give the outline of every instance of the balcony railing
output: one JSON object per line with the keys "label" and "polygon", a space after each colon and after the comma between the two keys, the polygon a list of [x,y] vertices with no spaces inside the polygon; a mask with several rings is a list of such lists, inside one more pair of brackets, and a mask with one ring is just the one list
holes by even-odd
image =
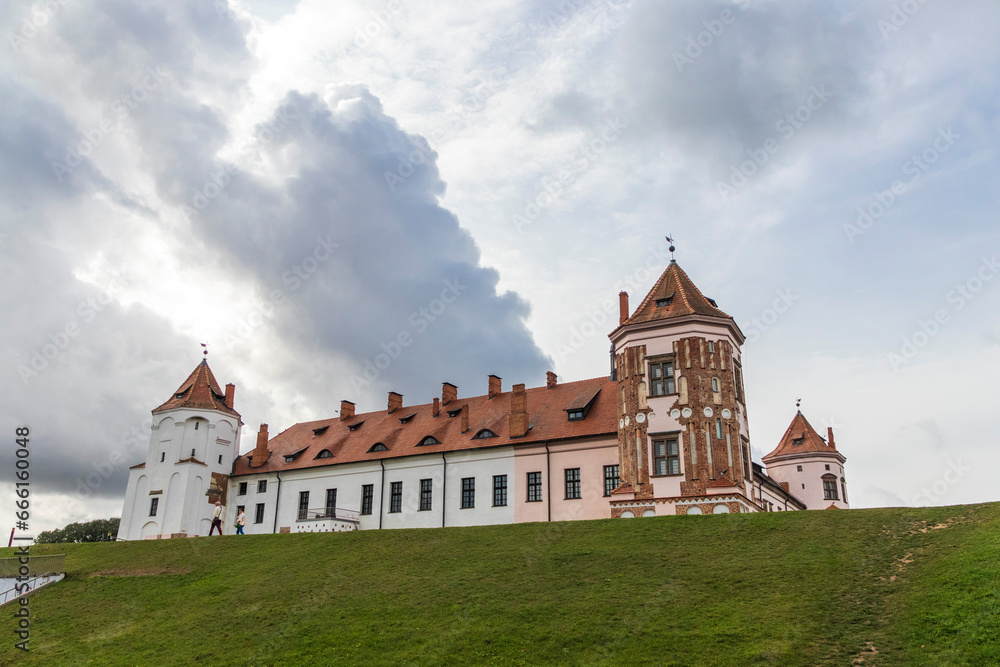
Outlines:
{"label": "balcony railing", "polygon": [[336,520],[357,523],[361,520],[359,511],[336,507],[322,507],[324,508],[302,509],[298,509],[298,521],[309,521]]}

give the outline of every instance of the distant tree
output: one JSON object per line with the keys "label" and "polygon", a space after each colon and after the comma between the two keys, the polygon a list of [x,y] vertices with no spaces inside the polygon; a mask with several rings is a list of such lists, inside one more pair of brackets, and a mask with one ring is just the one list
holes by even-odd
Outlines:
{"label": "distant tree", "polygon": [[43,531],[36,536],[35,543],[69,543],[114,541],[118,533],[120,518],[103,519],[82,523],[72,523],[63,528],[50,531]]}

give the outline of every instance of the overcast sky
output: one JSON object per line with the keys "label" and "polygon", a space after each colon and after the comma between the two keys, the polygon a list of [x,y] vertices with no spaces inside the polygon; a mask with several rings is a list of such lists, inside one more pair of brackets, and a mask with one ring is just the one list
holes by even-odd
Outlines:
{"label": "overcast sky", "polygon": [[669,262],[664,235],[674,235],[680,266],[742,327],[750,430],[755,460],[775,447],[802,398],[802,410],[821,434],[831,424],[846,463],[851,504],[860,507],[998,501],[997,380],[1000,363],[999,193],[1000,5],[990,0],[813,3],[595,0],[466,2],[215,0],[17,0],[0,4],[0,274],[3,470],[0,493],[11,494],[14,429],[32,428],[33,531],[120,514],[128,466],[145,459],[150,409],[166,400],[200,360],[203,341],[219,383],[234,382],[247,451],[261,421],[275,434],[296,422],[334,416],[341,399],[354,400],[359,411],[384,409],[387,390],[399,391],[407,404],[429,402],[449,380],[465,395],[485,394],[488,374],[538,387],[549,369],[566,381],[605,375],[620,288],[637,304]]}

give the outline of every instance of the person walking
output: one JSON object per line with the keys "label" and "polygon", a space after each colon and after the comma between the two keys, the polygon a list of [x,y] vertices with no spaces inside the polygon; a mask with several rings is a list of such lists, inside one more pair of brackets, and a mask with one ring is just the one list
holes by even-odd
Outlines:
{"label": "person walking", "polygon": [[216,505],[210,530],[209,536],[213,535],[214,530],[218,527],[219,536],[223,535],[221,517],[223,513],[223,507],[219,501],[216,501],[215,505]]}
{"label": "person walking", "polygon": [[236,525],[237,535],[244,535],[245,515],[243,508],[240,508],[236,519]]}

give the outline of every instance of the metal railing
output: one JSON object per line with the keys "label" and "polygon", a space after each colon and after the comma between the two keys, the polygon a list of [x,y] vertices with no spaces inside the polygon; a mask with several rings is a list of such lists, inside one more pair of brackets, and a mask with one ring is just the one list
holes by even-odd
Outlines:
{"label": "metal railing", "polygon": [[356,510],[352,510],[338,507],[322,507],[324,508],[302,509],[298,510],[297,521],[338,520],[356,523],[360,522],[360,512]]}
{"label": "metal railing", "polygon": [[[23,595],[26,595],[46,585],[62,580],[66,576],[62,573],[56,574],[48,574],[36,576],[9,589],[0,593],[0,606]],[[27,584],[26,588],[23,584]]]}
{"label": "metal railing", "polygon": [[44,574],[65,572],[65,554],[58,554],[54,555],[32,555],[23,559],[28,562],[23,564],[20,557],[0,558],[0,577],[16,577],[25,574],[20,568],[27,566],[28,570],[27,574],[33,576]]}

